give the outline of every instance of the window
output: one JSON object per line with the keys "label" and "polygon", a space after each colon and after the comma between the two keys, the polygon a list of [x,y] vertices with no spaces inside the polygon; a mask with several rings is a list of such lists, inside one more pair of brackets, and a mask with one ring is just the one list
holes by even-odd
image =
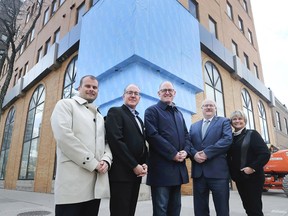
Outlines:
{"label": "window", "polygon": [[0,179],[4,180],[5,179],[6,167],[8,159],[9,152],[11,143],[13,127],[14,127],[15,111],[14,107],[12,107],[9,112],[6,119],[4,130],[3,134],[2,143],[0,154]]}
{"label": "window", "polygon": [[23,69],[22,67],[19,71],[18,79],[20,79],[22,76]]}
{"label": "window", "polygon": [[227,1],[227,13],[228,17],[232,20],[234,19],[233,16],[233,9],[230,3]]}
{"label": "window", "polygon": [[73,92],[75,88],[75,80],[77,72],[77,68],[78,56],[75,56],[68,65],[66,69],[64,83],[63,93],[62,98],[70,98],[73,96],[74,92]]}
{"label": "window", "polygon": [[31,13],[32,15],[35,11],[34,12],[35,8],[35,4],[34,3],[31,7]]}
{"label": "window", "polygon": [[51,42],[50,43],[51,39],[50,37],[45,43],[44,53],[44,57],[47,53],[48,52],[49,52],[51,45],[50,46]]}
{"label": "window", "polygon": [[18,78],[18,73],[14,74],[13,82],[13,86],[15,86],[17,82]]}
{"label": "window", "polygon": [[248,14],[248,5],[246,0],[243,0],[243,5],[244,9]]}
{"label": "window", "polygon": [[79,23],[82,19],[83,14],[84,16],[85,10],[85,4],[84,3],[80,5],[77,9],[77,14],[76,21],[75,25]]}
{"label": "window", "polygon": [[31,43],[33,39],[34,39],[35,33],[35,28],[33,28],[31,32],[30,41]]}
{"label": "window", "polygon": [[45,23],[46,25],[49,20],[49,8],[47,8],[44,13],[43,25],[44,27]]}
{"label": "window", "polygon": [[280,117],[280,113],[276,111],[276,127],[280,132],[281,130],[281,124]]}
{"label": "window", "polygon": [[42,119],[44,108],[45,94],[45,90],[43,85],[39,85],[33,94],[30,101],[25,130],[21,161],[19,176],[19,179],[33,180],[35,175],[37,158],[38,156],[38,146],[40,134]]}
{"label": "window", "polygon": [[248,29],[248,39],[249,41],[253,46],[254,42],[253,44],[253,40],[252,31],[251,33],[250,29]]}
{"label": "window", "polygon": [[247,118],[247,126],[246,124],[247,129],[255,129],[254,122],[254,120],[253,111],[251,98],[247,90],[245,89],[244,88],[241,92],[243,108],[243,110]]}
{"label": "window", "polygon": [[66,0],[60,0],[59,5],[61,6],[65,1]]}
{"label": "window", "polygon": [[262,102],[260,101],[259,100],[258,105],[259,118],[261,130],[261,135],[265,142],[268,143],[270,142],[269,139],[267,123],[265,108]]}
{"label": "window", "polygon": [[223,93],[222,82],[220,77],[219,72],[215,65],[211,62],[209,61],[205,63],[205,69],[204,73],[205,85],[206,97],[215,101],[217,105],[217,115],[221,116],[225,116],[224,104]]}
{"label": "window", "polygon": [[238,47],[237,43],[232,40],[232,51],[233,55],[235,55],[239,57],[238,51]]}
{"label": "window", "polygon": [[39,7],[43,0],[38,0],[37,3],[36,8],[40,8]]}
{"label": "window", "polygon": [[4,42],[6,42],[8,38],[5,34],[1,33],[1,40]]}
{"label": "window", "polygon": [[259,74],[257,65],[255,63],[253,64],[254,70],[254,72],[257,78],[259,79]]}
{"label": "window", "polygon": [[238,26],[241,32],[244,33],[244,28],[243,21],[239,15],[238,18]]}
{"label": "window", "polygon": [[217,24],[213,19],[213,17],[212,19],[209,15],[209,30],[217,39]]}
{"label": "window", "polygon": [[58,1],[54,0],[51,5],[51,16],[53,16],[57,10],[58,4],[57,6],[57,2]]}
{"label": "window", "polygon": [[36,63],[38,63],[42,57],[42,52],[43,48],[41,47],[40,47],[37,53],[37,56]]}
{"label": "window", "polygon": [[31,15],[30,10],[30,6],[27,10],[26,18],[25,23],[28,23],[30,19]]}
{"label": "window", "polygon": [[24,51],[24,42],[21,46],[19,54],[21,55]]}
{"label": "window", "polygon": [[54,33],[54,37],[53,44],[56,43],[58,43],[60,39],[60,28],[58,28]]}
{"label": "window", "polygon": [[250,69],[249,62],[249,58],[247,54],[245,52],[244,54],[244,65],[249,69]]}
{"label": "window", "polygon": [[285,133],[288,134],[288,123],[286,118],[284,118],[285,128]]}
{"label": "window", "polygon": [[27,62],[24,67],[24,72],[23,76],[28,73],[28,62]]}
{"label": "window", "polygon": [[2,75],[6,74],[6,66],[8,65],[4,64],[2,70],[2,74],[1,72]]}
{"label": "window", "polygon": [[198,19],[198,3],[194,0],[189,0],[188,4],[189,2],[189,11],[193,16],[194,18]]}

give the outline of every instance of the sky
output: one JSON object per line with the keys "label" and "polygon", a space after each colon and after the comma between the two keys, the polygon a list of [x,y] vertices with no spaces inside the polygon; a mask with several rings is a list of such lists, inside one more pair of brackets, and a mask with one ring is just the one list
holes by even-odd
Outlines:
{"label": "sky", "polygon": [[288,35],[288,0],[277,0],[269,1],[255,0],[251,0],[252,10],[258,43],[260,55],[264,77],[265,86],[270,88],[273,92],[275,97],[288,107]]}

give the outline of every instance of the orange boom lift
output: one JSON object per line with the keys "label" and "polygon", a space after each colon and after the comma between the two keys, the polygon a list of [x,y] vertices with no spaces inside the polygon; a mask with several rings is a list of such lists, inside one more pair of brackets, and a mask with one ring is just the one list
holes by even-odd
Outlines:
{"label": "orange boom lift", "polygon": [[287,197],[288,197],[288,149],[284,150],[280,150],[274,153],[272,153],[269,161],[264,167],[265,177],[265,181],[263,191],[267,191],[270,189],[278,189],[283,190]]}

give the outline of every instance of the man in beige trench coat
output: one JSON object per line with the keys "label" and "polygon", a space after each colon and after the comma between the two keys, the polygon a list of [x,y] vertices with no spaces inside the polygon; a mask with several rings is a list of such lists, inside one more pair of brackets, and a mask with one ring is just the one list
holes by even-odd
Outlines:
{"label": "man in beige trench coat", "polygon": [[78,90],[80,94],[69,99],[63,99],[57,102],[51,117],[51,123],[52,129],[57,145],[57,167],[55,183],[55,212],[56,216],[97,216],[101,198],[109,197],[110,193],[108,175],[108,170],[111,166],[112,160],[112,155],[109,146],[105,142],[105,134],[104,119],[97,109],[92,103],[97,97],[98,93],[98,81],[93,75],[87,75],[82,78]]}

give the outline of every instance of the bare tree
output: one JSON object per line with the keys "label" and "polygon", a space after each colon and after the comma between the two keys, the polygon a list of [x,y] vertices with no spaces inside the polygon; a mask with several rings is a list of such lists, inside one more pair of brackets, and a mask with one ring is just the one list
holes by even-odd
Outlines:
{"label": "bare tree", "polygon": [[[43,0],[32,0],[28,1],[22,0],[0,0],[0,44],[2,56],[0,64],[0,70],[1,72],[4,60],[7,64],[6,77],[0,92],[0,123],[1,121],[2,109],[4,98],[6,94],[13,74],[16,55],[27,40],[29,36],[34,29],[38,19],[40,17],[43,4]],[[31,10],[27,10],[28,7]]]}

